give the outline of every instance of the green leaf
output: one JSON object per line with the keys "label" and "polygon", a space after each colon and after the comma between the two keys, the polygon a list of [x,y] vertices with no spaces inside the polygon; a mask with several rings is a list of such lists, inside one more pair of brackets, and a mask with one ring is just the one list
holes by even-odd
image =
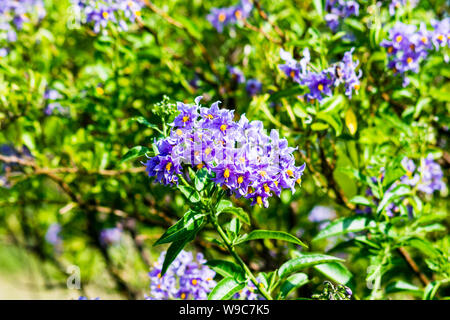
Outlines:
{"label": "green leaf", "polygon": [[227,300],[232,298],[235,293],[236,293],[245,287],[245,282],[241,282],[241,283],[230,277],[229,277],[222,279],[210,293],[208,296],[208,300]]}
{"label": "green leaf", "polygon": [[422,295],[423,294],[423,290],[422,290],[418,287],[409,283],[399,280],[401,281],[395,281],[390,283],[386,286],[385,291],[388,295],[390,293],[403,292],[409,292]]}
{"label": "green leaf", "polygon": [[218,211],[217,215],[225,213],[227,213],[231,214],[235,216],[244,223],[250,225],[250,218],[248,214],[241,208],[231,207],[228,207],[224,208],[219,213]]}
{"label": "green leaf", "polygon": [[386,173],[382,183],[383,187],[387,190],[391,185],[404,175],[405,175],[406,171],[402,166],[401,163],[402,158],[399,157],[390,164],[386,169]]}
{"label": "green leaf", "polygon": [[280,288],[280,291],[279,298],[284,299],[286,298],[291,291],[298,288],[302,286],[308,282],[308,277],[306,274],[302,273],[297,273],[288,277],[282,284]]}
{"label": "green leaf", "polygon": [[365,25],[361,22],[355,19],[349,18],[345,19],[344,18],[344,23],[350,27],[355,30],[357,30],[364,33],[365,31],[366,33],[366,29]]}
{"label": "green leaf", "polygon": [[204,264],[210,267],[216,272],[225,278],[229,277],[235,279],[239,281],[244,281],[245,279],[245,274],[243,269],[238,265],[232,262],[223,260],[210,260]]}
{"label": "green leaf", "polygon": [[325,276],[331,280],[340,284],[349,286],[353,278],[352,273],[341,263],[335,262],[330,263],[322,264],[314,266],[314,270],[315,269]]}
{"label": "green leaf", "polygon": [[172,226],[155,242],[154,246],[162,244],[181,240],[186,238],[190,236],[192,232],[200,228],[204,220],[204,214],[195,211],[189,210],[176,224]]}
{"label": "green leaf", "polygon": [[216,208],[216,215],[220,214],[225,208],[233,207],[233,205],[231,201],[227,200],[221,200],[218,204]]}
{"label": "green leaf", "polygon": [[418,118],[423,108],[424,107],[428,105],[429,105],[432,100],[432,99],[428,97],[424,97],[424,98],[419,99],[415,107],[414,116],[413,114],[414,119]]}
{"label": "green leaf", "polygon": [[388,204],[401,197],[403,197],[410,194],[411,190],[408,186],[404,185],[399,185],[390,191],[385,193],[377,208],[377,214],[380,214],[386,206]]}
{"label": "green leaf", "polygon": [[149,148],[142,146],[136,146],[132,148],[122,157],[121,162],[123,162],[131,160],[142,156],[151,151]]}
{"label": "green leaf", "polygon": [[319,15],[319,16],[323,16],[323,7],[322,0],[313,0],[313,4],[315,9]]}
{"label": "green leaf", "polygon": [[200,195],[194,188],[182,185],[179,185],[178,188],[183,194],[191,203],[195,203],[200,202],[201,198]]}
{"label": "green leaf", "polygon": [[280,100],[281,98],[293,96],[301,95],[303,94],[305,90],[301,87],[297,85],[292,87],[273,93],[275,94],[273,94],[271,95],[268,101],[271,102]]}
{"label": "green leaf", "polygon": [[325,121],[326,122],[333,127],[334,131],[335,129],[336,136],[339,136],[341,133],[343,128],[343,124],[341,120],[338,116],[330,114],[320,113],[318,113],[316,117],[321,120]]}
{"label": "green leaf", "polygon": [[154,124],[153,124],[148,121],[143,117],[135,117],[130,120],[135,121],[136,121],[141,124],[153,129],[157,130],[157,131],[161,132],[158,126]]}
{"label": "green leaf", "polygon": [[355,204],[363,205],[364,206],[375,207],[374,203],[368,199],[362,196],[355,196],[348,202]]}
{"label": "green leaf", "polygon": [[320,264],[327,263],[335,261],[343,261],[341,259],[331,256],[320,254],[307,254],[309,255],[304,255],[300,257],[294,258],[288,261],[281,266],[278,271],[279,278],[283,278],[293,273],[312,266]]}
{"label": "green leaf", "polygon": [[330,126],[326,123],[318,122],[316,122],[311,125],[311,129],[315,131],[319,131],[327,129]]}
{"label": "green leaf", "polygon": [[208,175],[208,171],[204,168],[197,172],[194,180],[194,184],[197,191],[202,191],[207,181]]}
{"label": "green leaf", "polygon": [[305,244],[300,240],[296,237],[288,233],[282,231],[260,230],[255,230],[251,232],[249,233],[251,234],[246,234],[244,235],[235,242],[235,245],[237,245],[247,241],[261,239],[272,239],[281,240],[297,244],[307,248],[307,245]]}
{"label": "green leaf", "polygon": [[421,252],[429,257],[435,257],[439,256],[439,251],[435,248],[434,248],[433,244],[426,240],[425,240],[418,238],[414,238],[407,240],[405,244],[408,246],[415,248],[421,251]]}
{"label": "green leaf", "polygon": [[196,232],[191,232],[189,237],[183,239],[178,241],[173,242],[168,249],[166,253],[161,272],[161,275],[164,275],[171,264],[176,258],[181,251],[186,245],[188,243],[194,239],[196,234]]}
{"label": "green leaf", "polygon": [[437,292],[441,284],[441,282],[439,281],[433,281],[429,283],[425,289],[423,296],[423,300],[433,300],[433,299]]}
{"label": "green leaf", "polygon": [[353,217],[342,218],[332,222],[319,232],[313,240],[315,241],[333,236],[344,234],[351,232],[357,232],[373,227],[376,225],[375,221],[367,217],[359,216],[355,216]]}

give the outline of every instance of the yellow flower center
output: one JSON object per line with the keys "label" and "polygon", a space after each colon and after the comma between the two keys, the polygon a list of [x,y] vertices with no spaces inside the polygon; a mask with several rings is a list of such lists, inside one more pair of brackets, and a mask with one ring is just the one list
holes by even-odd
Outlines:
{"label": "yellow flower center", "polygon": [[183,298],[183,301],[186,297],[186,294],[184,293],[183,292],[180,296],[182,300]]}
{"label": "yellow flower center", "polygon": [[426,37],[422,37],[421,40],[422,43],[426,44],[428,40]]}
{"label": "yellow flower center", "polygon": [[195,285],[193,286],[197,285],[198,281],[195,279],[194,279],[191,281],[192,285]]}
{"label": "yellow flower center", "polygon": [[223,133],[227,128],[228,126],[225,124],[224,124],[220,126],[220,129]]}
{"label": "yellow flower center", "polygon": [[264,171],[260,171],[259,173],[262,177],[266,176],[266,172]]}
{"label": "yellow flower center", "polygon": [[286,171],[286,172],[289,177],[293,176],[293,171],[289,169]]}
{"label": "yellow flower center", "polygon": [[230,172],[228,168],[226,168],[223,175],[224,175],[225,178],[229,178],[230,174]]}
{"label": "yellow flower center", "polygon": [[290,72],[290,75],[293,79],[295,76],[295,71],[293,70]]}
{"label": "yellow flower center", "polygon": [[278,186],[278,181],[274,181],[275,186]]}
{"label": "yellow flower center", "polygon": [[444,37],[443,35],[438,35],[437,38],[439,41],[443,41]]}
{"label": "yellow flower center", "polygon": [[412,63],[413,60],[410,56],[409,58],[408,56],[407,61],[408,64]]}
{"label": "yellow flower center", "polygon": [[170,171],[172,166],[172,164],[173,163],[169,162],[165,165],[167,166],[165,167],[167,171]]}
{"label": "yellow flower center", "polygon": [[261,196],[257,196],[257,197],[256,201],[258,205],[262,205],[263,201],[262,203],[262,197]]}
{"label": "yellow flower center", "polygon": [[241,163],[245,163],[245,158],[244,157],[240,157],[239,159]]}
{"label": "yellow flower center", "polygon": [[185,122],[189,121],[189,116],[184,116],[182,119],[183,122]]}
{"label": "yellow flower center", "polygon": [[97,86],[96,91],[98,95],[103,95],[104,93],[104,89],[102,87],[98,87]]}
{"label": "yellow flower center", "polygon": [[302,180],[301,178],[300,178],[295,181],[299,184],[301,184]]}
{"label": "yellow flower center", "polygon": [[161,273],[158,273],[157,277],[160,278],[161,278]]}
{"label": "yellow flower center", "polygon": [[109,13],[105,11],[102,13],[102,15],[104,19],[108,19],[109,15]]}
{"label": "yellow flower center", "polygon": [[263,184],[265,185],[263,186],[266,193],[269,193],[270,191],[270,189],[267,184]]}
{"label": "yellow flower center", "polygon": [[392,53],[394,49],[391,45],[389,48],[388,46],[388,53]]}
{"label": "yellow flower center", "polygon": [[237,180],[238,183],[241,184],[243,183],[244,179],[244,177],[243,176],[239,176]]}
{"label": "yellow flower center", "polygon": [[396,42],[399,43],[402,41],[403,37],[400,35],[399,34],[396,38]]}
{"label": "yellow flower center", "polygon": [[355,90],[359,90],[360,89],[360,85],[359,84],[355,84],[354,86]]}
{"label": "yellow flower center", "polygon": [[177,128],[176,133],[179,137],[180,136],[183,134],[182,130],[178,129]]}
{"label": "yellow flower center", "polygon": [[226,18],[226,15],[224,13],[220,13],[222,14],[219,14],[218,19],[220,22],[224,22]]}
{"label": "yellow flower center", "polygon": [[215,118],[214,117],[212,114],[208,114],[206,117],[211,120]]}
{"label": "yellow flower center", "polygon": [[138,17],[141,17],[141,11],[135,11],[135,15]]}
{"label": "yellow flower center", "polygon": [[407,176],[410,177],[412,176],[412,172],[408,170],[406,173]]}
{"label": "yellow flower center", "polygon": [[204,166],[204,164],[202,163],[198,164],[197,165],[197,169],[199,170],[203,168]]}
{"label": "yellow flower center", "polygon": [[322,84],[319,84],[317,88],[318,88],[319,91],[323,91],[324,88]]}
{"label": "yellow flower center", "polygon": [[238,9],[235,13],[235,17],[238,19],[240,19],[242,16],[242,12],[239,10]]}
{"label": "yellow flower center", "polygon": [[212,149],[208,147],[208,148],[205,149],[205,154],[208,155],[211,153]]}

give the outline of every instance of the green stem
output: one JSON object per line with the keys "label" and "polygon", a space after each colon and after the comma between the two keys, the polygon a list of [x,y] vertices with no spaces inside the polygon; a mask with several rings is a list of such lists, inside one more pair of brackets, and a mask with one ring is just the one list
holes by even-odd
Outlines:
{"label": "green stem", "polygon": [[231,242],[217,221],[214,210],[211,210],[211,221],[216,230],[219,234],[222,239],[228,250],[235,260],[243,269],[247,275],[254,284],[261,294],[268,300],[274,300],[264,287],[260,286],[256,278],[253,274],[249,268],[236,252]]}

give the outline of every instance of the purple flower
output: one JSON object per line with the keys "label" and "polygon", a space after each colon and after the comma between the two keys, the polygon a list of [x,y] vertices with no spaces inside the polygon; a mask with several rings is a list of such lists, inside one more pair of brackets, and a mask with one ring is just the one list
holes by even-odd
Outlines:
{"label": "purple flower", "polygon": [[313,208],[309,214],[308,219],[312,222],[322,222],[331,220],[335,218],[336,218],[336,212],[333,208],[326,206],[318,205]]}
{"label": "purple flower", "polygon": [[100,243],[104,246],[115,245],[119,244],[122,238],[122,229],[117,227],[115,228],[111,228],[103,229],[100,233]]}
{"label": "purple flower", "polygon": [[62,229],[61,225],[57,223],[54,223],[50,225],[46,233],[45,237],[46,241],[56,247],[59,246],[61,246],[62,242],[62,237],[61,239],[60,233]]}
{"label": "purple flower", "polygon": [[245,81],[245,77],[243,73],[240,69],[236,67],[228,66],[228,70],[233,80],[234,80],[238,83],[244,83]]}
{"label": "purple flower", "polygon": [[249,79],[246,84],[246,89],[247,93],[251,96],[253,96],[259,93],[262,89],[262,84],[259,80],[255,79]]}
{"label": "purple flower", "polygon": [[150,280],[150,295],[147,299],[154,299],[158,300],[169,299],[180,299],[184,300],[188,299],[201,300],[206,300],[209,292],[215,287],[216,283],[213,279],[215,276],[215,272],[207,266],[203,265],[206,261],[201,253],[198,253],[194,259],[192,253],[182,250],[169,267],[166,273],[162,277],[161,272],[166,252],[162,253],[149,274]]}
{"label": "purple flower", "polygon": [[300,82],[300,75],[304,76],[306,73],[306,67],[310,60],[310,54],[308,48],[303,49],[303,59],[299,62],[296,61],[289,52],[285,51],[281,48],[280,51],[280,58],[285,61],[285,64],[278,65],[278,68],[285,73],[286,76],[292,78],[296,82]]}
{"label": "purple flower", "polygon": [[324,97],[333,95],[331,94],[335,84],[334,73],[332,69],[326,69],[319,73],[309,72],[306,76],[301,79],[301,84],[305,85],[309,88],[309,92],[305,95],[308,100],[315,100],[322,101]]}
{"label": "purple flower", "polygon": [[220,8],[215,8],[211,9],[211,12],[207,15],[207,19],[219,33],[222,33],[225,26],[229,25],[233,25],[240,21],[248,18],[254,5],[248,0],[241,0],[241,2],[235,6]]}
{"label": "purple flower", "polygon": [[344,56],[341,62],[337,63],[335,67],[335,72],[336,79],[334,85],[337,86],[341,83],[344,83],[345,87],[345,94],[351,99],[353,91],[354,90],[358,91],[360,87],[360,83],[359,79],[362,75],[361,69],[357,75],[355,70],[359,63],[359,61],[353,62],[352,55],[354,48],[349,51],[345,52]]}

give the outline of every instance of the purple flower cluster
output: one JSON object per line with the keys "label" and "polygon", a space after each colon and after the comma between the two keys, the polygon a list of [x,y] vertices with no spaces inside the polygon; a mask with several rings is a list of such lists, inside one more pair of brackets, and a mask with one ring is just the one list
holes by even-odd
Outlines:
{"label": "purple flower cluster", "polygon": [[253,8],[252,2],[248,0],[241,0],[237,5],[229,7],[217,8],[213,8],[209,14],[208,13],[207,19],[213,26],[218,32],[222,33],[225,26],[228,25],[232,25],[249,17],[250,14]]}
{"label": "purple flower cluster", "polygon": [[195,260],[192,253],[182,250],[177,257],[172,263],[165,274],[161,276],[162,265],[165,257],[166,252],[163,252],[154,266],[154,269],[149,273],[150,281],[150,295],[145,299],[154,300],[179,299],[185,300],[186,299],[203,300],[207,299],[208,293],[216,286],[216,282],[212,279],[215,277],[215,271],[204,265],[206,262],[202,253],[197,253]]}
{"label": "purple flower cluster", "polygon": [[74,4],[80,9],[83,18],[83,22],[88,23],[92,23],[94,32],[98,33],[106,28],[109,23],[116,25],[123,31],[129,30],[128,29],[127,21],[134,23],[136,19],[141,16],[141,11],[143,6],[143,2],[138,0],[73,0]]}
{"label": "purple flower cluster", "polygon": [[292,55],[280,48],[280,57],[286,62],[278,66],[280,70],[284,72],[286,76],[290,77],[296,82],[309,88],[309,92],[305,96],[311,103],[315,100],[322,101],[325,97],[333,95],[333,90],[341,84],[344,85],[346,95],[351,98],[354,90],[357,91],[360,89],[360,79],[362,75],[362,70],[357,74],[355,70],[359,63],[358,61],[354,62],[352,56],[354,48],[349,51],[345,52],[343,59],[339,62],[332,65],[328,68],[319,72],[309,70],[308,66],[310,62],[310,54],[308,48],[303,49],[303,57],[299,62],[293,59]]}
{"label": "purple flower cluster", "polygon": [[122,229],[118,227],[114,228],[110,228],[104,229],[100,232],[100,243],[104,246],[114,245],[119,244],[122,238]]}
{"label": "purple flower cluster", "polygon": [[42,0],[23,0],[19,1],[15,0],[2,0],[0,6],[0,58],[6,56],[9,52],[7,48],[2,46],[3,42],[10,43],[17,41],[17,36],[16,29],[21,31],[24,23],[32,21],[32,17],[36,17],[41,20],[47,14]]}
{"label": "purple flower cluster", "polygon": [[189,105],[179,102],[177,104],[179,115],[173,120],[170,136],[155,143],[160,154],[149,159],[146,164],[146,170],[150,177],[154,176],[159,183],[167,185],[178,184],[179,175],[183,172],[182,164],[187,164],[200,170],[204,168],[210,175],[210,179],[223,188],[238,197],[244,197],[252,200],[252,205],[256,204],[268,207],[268,199],[273,193],[280,197],[282,189],[288,188],[295,192],[296,183],[300,184],[305,165],[295,167],[295,159],[292,153],[298,148],[289,147],[286,138],[280,139],[278,131],[272,130],[268,136],[261,121],[250,121],[243,115],[238,122],[233,121],[234,111],[219,108],[219,101],[212,104],[210,108],[199,106],[202,97],[196,97],[195,104]]}
{"label": "purple flower cluster", "polygon": [[[389,40],[382,40],[381,46],[387,48],[388,58],[388,68],[393,70],[395,74],[403,74],[409,71],[419,73],[419,65],[422,60],[426,59],[430,51],[434,48],[438,50],[442,47],[448,47],[450,44],[450,18],[446,18],[441,21],[432,20],[433,31],[429,31],[423,22],[418,29],[415,25],[409,25],[398,22],[393,28],[389,30]],[[403,86],[407,86],[409,83],[408,77],[404,76]]]}
{"label": "purple flower cluster", "polygon": [[325,8],[328,13],[325,15],[325,19],[329,27],[333,32],[337,31],[341,20],[353,15],[355,16],[359,16],[359,5],[357,1],[343,0],[327,0]]}
{"label": "purple flower cluster", "polygon": [[417,187],[417,191],[418,190],[427,194],[432,194],[436,191],[444,190],[445,184],[443,180],[443,172],[439,164],[434,161],[432,155],[430,154],[424,159],[422,159],[420,166],[416,167],[414,161],[405,157],[402,161],[403,167],[407,170],[407,174],[401,178],[401,183],[409,185],[413,187]]}

